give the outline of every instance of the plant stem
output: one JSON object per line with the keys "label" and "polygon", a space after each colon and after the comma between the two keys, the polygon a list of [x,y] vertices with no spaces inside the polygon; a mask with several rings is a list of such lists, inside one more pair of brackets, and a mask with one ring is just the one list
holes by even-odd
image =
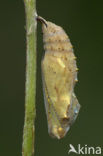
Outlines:
{"label": "plant stem", "polygon": [[26,39],[27,43],[26,56],[26,77],[25,94],[25,119],[24,123],[23,138],[22,152],[22,156],[33,156],[34,154],[34,149],[35,131],[35,125],[34,125],[36,114],[35,100],[36,94],[36,22],[35,18],[36,12],[36,0],[24,0],[26,16]]}

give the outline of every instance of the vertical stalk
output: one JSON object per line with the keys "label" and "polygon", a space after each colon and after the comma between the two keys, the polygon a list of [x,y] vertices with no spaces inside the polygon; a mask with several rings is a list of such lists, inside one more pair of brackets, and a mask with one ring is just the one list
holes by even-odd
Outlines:
{"label": "vertical stalk", "polygon": [[26,40],[27,44],[26,55],[26,76],[25,93],[25,119],[24,123],[23,138],[22,152],[22,156],[33,156],[34,154],[34,149],[35,131],[35,125],[34,125],[36,113],[35,101],[36,93],[36,22],[35,18],[36,12],[36,0],[24,0],[25,9],[26,17]]}

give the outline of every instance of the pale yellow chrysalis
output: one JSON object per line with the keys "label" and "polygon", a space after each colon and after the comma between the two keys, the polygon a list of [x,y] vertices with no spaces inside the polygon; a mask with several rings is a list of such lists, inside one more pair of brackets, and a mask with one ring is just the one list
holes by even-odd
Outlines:
{"label": "pale yellow chrysalis", "polygon": [[50,135],[59,139],[64,137],[71,125],[75,120],[79,112],[80,106],[76,97],[74,93],[74,89],[75,83],[77,80],[77,73],[76,58],[73,52],[73,49],[70,41],[67,35],[63,29],[55,24],[47,21],[41,17],[36,18],[42,22],[43,39],[45,52],[44,56],[41,63],[42,69],[43,88],[44,94],[46,111],[48,123],[48,130]]}

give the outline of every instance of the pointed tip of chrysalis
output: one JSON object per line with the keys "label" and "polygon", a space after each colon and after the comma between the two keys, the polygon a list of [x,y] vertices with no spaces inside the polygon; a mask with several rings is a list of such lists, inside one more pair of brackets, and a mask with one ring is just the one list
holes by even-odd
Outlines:
{"label": "pointed tip of chrysalis", "polygon": [[36,17],[37,21],[38,21],[45,25],[47,28],[47,22],[43,17],[39,16]]}

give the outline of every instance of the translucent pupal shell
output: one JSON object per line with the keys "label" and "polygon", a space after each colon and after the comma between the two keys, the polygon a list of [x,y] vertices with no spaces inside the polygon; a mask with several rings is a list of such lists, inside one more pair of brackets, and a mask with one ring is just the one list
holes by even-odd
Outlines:
{"label": "translucent pupal shell", "polygon": [[74,55],[72,46],[70,41],[67,35],[63,29],[62,27],[58,26],[55,24],[44,20],[44,23],[42,23],[43,38],[45,53],[41,63],[42,69],[43,90],[44,92],[45,105],[48,123],[48,130],[50,135],[59,139],[64,137],[69,129],[71,125],[75,120],[78,114],[80,107],[80,106],[76,97],[74,93],[74,89],[75,83],[77,80],[77,69],[75,55]]}

